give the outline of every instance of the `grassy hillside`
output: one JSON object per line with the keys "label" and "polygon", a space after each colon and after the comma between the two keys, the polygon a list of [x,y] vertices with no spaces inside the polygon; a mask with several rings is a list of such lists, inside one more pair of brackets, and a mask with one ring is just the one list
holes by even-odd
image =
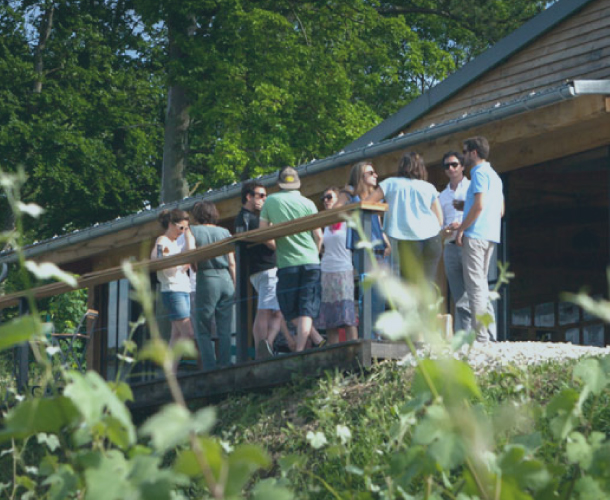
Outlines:
{"label": "grassy hillside", "polygon": [[[241,443],[259,443],[274,457],[274,466],[261,474],[270,483],[287,485],[294,493],[294,498],[313,499],[340,498],[413,498],[475,498],[479,496],[461,496],[472,490],[463,474],[464,465],[460,463],[459,446],[442,446],[442,442],[452,441],[460,431],[468,433],[468,424],[456,421],[455,415],[443,424],[457,426],[455,430],[443,429],[429,421],[431,402],[424,404],[425,394],[413,390],[415,369],[384,361],[369,371],[356,374],[328,374],[320,380],[299,380],[269,393],[245,395],[228,399],[218,406],[219,421],[216,431],[228,448]],[[483,434],[488,441],[480,444],[487,454],[496,454],[493,464],[506,459],[506,450],[516,445],[524,452],[515,481],[508,481],[497,498],[557,498],[550,489],[565,493],[564,498],[598,498],[594,491],[590,496],[577,492],[587,486],[574,480],[586,474],[573,445],[582,435],[587,443],[595,431],[607,436],[610,432],[609,392],[607,388],[590,398],[581,411],[570,407],[565,395],[584,390],[582,382],[573,380],[574,360],[521,368],[507,368],[501,372],[493,371],[478,377],[482,397],[471,399],[471,416],[483,414],[480,423],[487,427]],[[565,440],[555,432],[558,422],[564,425],[572,412],[574,419]],[[430,449],[440,443],[442,448],[436,454],[445,465],[430,463]],[[582,453],[594,455],[593,446],[582,445]],[[512,486],[520,486],[528,496],[518,496]],[[519,477],[528,479],[519,485]]]}

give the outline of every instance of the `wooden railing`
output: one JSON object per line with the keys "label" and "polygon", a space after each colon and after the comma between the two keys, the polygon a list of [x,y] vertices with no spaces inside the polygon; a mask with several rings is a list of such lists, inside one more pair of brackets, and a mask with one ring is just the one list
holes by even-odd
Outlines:
{"label": "wooden railing", "polygon": [[[146,260],[132,263],[134,270],[152,272],[184,264],[197,262],[233,252],[236,252],[237,268],[236,301],[237,305],[237,363],[248,360],[248,341],[247,286],[248,281],[247,270],[244,266],[246,259],[242,258],[243,252],[249,245],[327,226],[344,220],[346,215],[358,210],[362,210],[363,231],[371,238],[371,218],[374,213],[385,212],[388,205],[365,203],[360,202],[348,205],[261,229],[236,234],[216,243],[158,260]],[[45,298],[69,292],[75,289],[67,284],[58,282],[0,297],[0,309],[24,304],[30,293],[35,299]],[[125,277],[122,267],[115,267],[78,276],[76,289],[88,288],[118,280]],[[362,294],[359,325],[359,338],[371,338],[372,326],[372,308],[370,291]],[[361,277],[371,269],[371,263],[368,253],[363,250],[356,250],[362,254],[362,258],[358,259],[360,269],[356,269]]]}

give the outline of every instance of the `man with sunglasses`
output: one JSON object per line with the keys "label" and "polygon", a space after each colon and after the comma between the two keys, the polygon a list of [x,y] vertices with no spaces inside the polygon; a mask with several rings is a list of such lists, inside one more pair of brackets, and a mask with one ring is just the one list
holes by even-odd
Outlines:
{"label": "man with sunglasses", "polygon": [[[253,333],[256,359],[264,359],[273,355],[273,343],[280,329],[282,317],[276,295],[277,277],[275,242],[272,240],[263,244],[254,245],[248,249],[247,255],[250,280],[258,296],[258,304],[253,326]],[[241,193],[242,203],[242,208],[235,220],[236,233],[259,229],[259,216],[267,196],[265,186],[255,181],[249,181],[243,185]]]}
{"label": "man with sunglasses", "polygon": [[[456,244],[462,247],[465,286],[468,297],[477,342],[496,341],[496,323],[494,310],[489,297],[488,273],[490,264],[496,244],[500,242],[501,218],[504,212],[503,184],[500,178],[487,160],[489,156],[489,145],[486,137],[478,136],[466,139],[463,143],[464,166],[471,168],[471,182],[467,192],[464,208],[464,217],[456,235]],[[479,320],[487,314],[489,322]]]}
{"label": "man with sunglasses", "polygon": [[455,331],[469,331],[471,327],[471,318],[469,306],[464,284],[462,258],[462,248],[455,243],[456,231],[462,223],[464,202],[470,181],[464,174],[463,157],[461,153],[454,151],[450,151],[444,154],[442,161],[445,173],[449,180],[447,187],[441,192],[439,199],[443,213],[443,218],[445,225],[442,232],[444,238],[443,253],[444,268],[455,309],[455,316],[454,327]]}

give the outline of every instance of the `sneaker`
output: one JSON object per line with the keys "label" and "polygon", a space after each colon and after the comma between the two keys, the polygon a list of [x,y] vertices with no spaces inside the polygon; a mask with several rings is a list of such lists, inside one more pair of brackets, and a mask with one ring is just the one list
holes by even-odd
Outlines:
{"label": "sneaker", "polygon": [[265,339],[258,342],[257,359],[262,360],[270,358],[274,356],[274,353],[268,341]]}
{"label": "sneaker", "polygon": [[324,337],[315,347],[320,348],[324,347],[327,343],[327,341]]}

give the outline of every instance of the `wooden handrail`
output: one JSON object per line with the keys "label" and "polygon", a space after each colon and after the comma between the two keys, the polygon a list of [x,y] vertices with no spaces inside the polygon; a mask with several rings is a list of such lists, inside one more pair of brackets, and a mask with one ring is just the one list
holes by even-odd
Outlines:
{"label": "wooden handrail", "polygon": [[[212,244],[165,258],[156,260],[146,260],[134,263],[133,268],[137,271],[144,269],[148,272],[152,272],[183,264],[191,263],[216,257],[232,252],[237,242],[258,243],[330,225],[343,220],[345,215],[356,210],[363,210],[377,212],[387,212],[387,205],[383,204],[359,202],[347,205],[265,228],[239,233],[223,240]],[[32,289],[13,293],[0,298],[0,309],[16,306],[21,299],[32,293],[36,299],[49,297],[75,290],[115,281],[125,277],[121,266],[98,271],[94,271],[81,276],[77,279],[77,286],[73,287],[61,282],[53,283]]]}

